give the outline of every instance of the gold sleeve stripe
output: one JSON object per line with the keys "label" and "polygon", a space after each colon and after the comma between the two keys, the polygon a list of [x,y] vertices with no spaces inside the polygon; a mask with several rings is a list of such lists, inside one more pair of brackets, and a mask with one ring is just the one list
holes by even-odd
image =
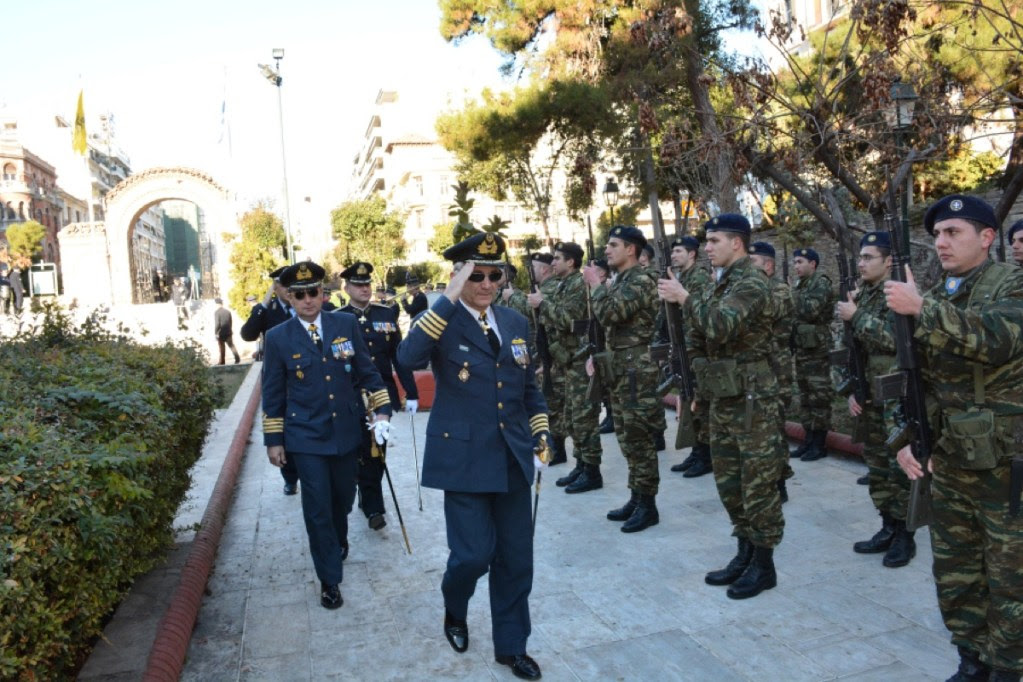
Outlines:
{"label": "gold sleeve stripe", "polygon": [[383,389],[370,394],[370,408],[374,410],[389,404],[389,395],[387,389]]}
{"label": "gold sleeve stripe", "polygon": [[446,322],[441,318],[431,311],[427,311],[417,322],[417,326],[421,326],[426,333],[436,340],[443,332],[446,326]]}
{"label": "gold sleeve stripe", "polygon": [[535,435],[542,432],[549,431],[549,423],[547,414],[538,414],[530,419],[530,426],[532,434]]}
{"label": "gold sleeve stripe", "polygon": [[439,340],[442,332],[437,330],[426,323],[421,319],[413,326],[419,328],[430,337],[435,340]]}

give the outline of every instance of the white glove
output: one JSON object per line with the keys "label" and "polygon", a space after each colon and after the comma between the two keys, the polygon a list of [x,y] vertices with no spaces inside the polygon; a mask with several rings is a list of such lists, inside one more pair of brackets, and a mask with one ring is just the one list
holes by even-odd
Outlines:
{"label": "white glove", "polygon": [[390,440],[390,436],[392,429],[390,422],[386,420],[379,420],[368,425],[368,429],[372,431],[377,445],[383,445]]}
{"label": "white glove", "polygon": [[415,414],[418,409],[418,400],[412,399],[406,399],[406,411],[411,414]]}
{"label": "white glove", "polygon": [[535,468],[538,471],[542,471],[546,469],[548,465],[542,461],[538,456],[534,455],[533,459]]}

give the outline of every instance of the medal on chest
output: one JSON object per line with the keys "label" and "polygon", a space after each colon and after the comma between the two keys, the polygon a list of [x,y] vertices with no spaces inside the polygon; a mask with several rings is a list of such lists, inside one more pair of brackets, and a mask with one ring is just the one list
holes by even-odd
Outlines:
{"label": "medal on chest", "polygon": [[331,349],[333,356],[336,360],[346,360],[354,356],[354,347],[351,341],[345,337],[336,337],[331,343]]}
{"label": "medal on chest", "polygon": [[458,375],[459,380],[464,383],[468,381],[470,377],[470,373],[468,369],[468,362],[465,362],[462,368],[459,370]]}
{"label": "medal on chest", "polygon": [[527,344],[524,339],[518,338],[514,338],[511,342],[511,349],[514,359],[519,366],[524,368],[528,366],[530,361]]}

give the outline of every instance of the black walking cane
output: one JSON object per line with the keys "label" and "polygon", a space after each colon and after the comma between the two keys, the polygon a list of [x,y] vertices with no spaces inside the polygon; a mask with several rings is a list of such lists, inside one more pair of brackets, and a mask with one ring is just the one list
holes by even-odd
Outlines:
{"label": "black walking cane", "polygon": [[379,457],[387,480],[395,510],[399,520],[399,524],[403,535],[405,543],[409,556],[412,552],[407,533],[389,471],[386,461],[386,444],[383,445],[377,444],[374,435],[372,445],[376,452],[374,455]]}
{"label": "black walking cane", "polygon": [[421,491],[419,470],[414,421],[414,414],[410,412],[410,421],[411,433],[414,457],[416,474],[416,482],[418,498],[419,511],[423,512],[423,505]]}
{"label": "black walking cane", "polygon": [[[535,531],[542,476],[542,470],[537,469],[532,518],[532,534],[535,538]],[[534,453],[541,462],[545,464],[549,461],[550,457],[549,448],[546,435],[542,435],[537,446],[534,449]]]}

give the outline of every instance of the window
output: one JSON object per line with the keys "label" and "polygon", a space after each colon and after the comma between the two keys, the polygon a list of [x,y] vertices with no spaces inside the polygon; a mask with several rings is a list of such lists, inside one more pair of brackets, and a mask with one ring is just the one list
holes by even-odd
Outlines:
{"label": "window", "polygon": [[448,176],[442,175],[440,178],[440,196],[447,197],[450,193],[450,184]]}
{"label": "window", "polygon": [[413,179],[414,190],[417,195],[421,197],[424,196],[424,191],[423,180],[422,176],[414,176]]}
{"label": "window", "polygon": [[13,163],[8,162],[4,165],[3,170],[3,180],[8,181],[12,181],[16,179],[17,169]]}

